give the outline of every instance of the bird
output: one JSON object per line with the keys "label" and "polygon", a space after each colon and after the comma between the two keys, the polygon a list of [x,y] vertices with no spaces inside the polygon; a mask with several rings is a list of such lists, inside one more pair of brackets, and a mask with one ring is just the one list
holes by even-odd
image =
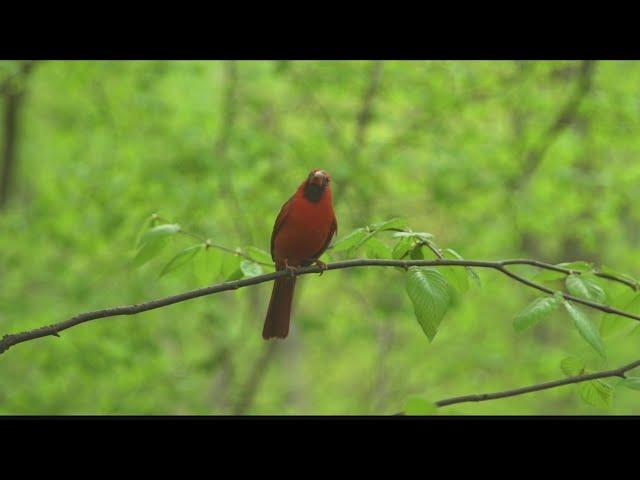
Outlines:
{"label": "bird", "polygon": [[262,333],[263,340],[288,337],[292,302],[296,281],[295,268],[316,264],[322,269],[326,269],[326,265],[318,259],[330,245],[337,233],[338,227],[333,207],[332,194],[330,186],[330,176],[325,170],[313,169],[291,197],[283,205],[275,221],[271,238],[271,255],[277,270],[288,270],[292,274],[277,278],[274,283]]}

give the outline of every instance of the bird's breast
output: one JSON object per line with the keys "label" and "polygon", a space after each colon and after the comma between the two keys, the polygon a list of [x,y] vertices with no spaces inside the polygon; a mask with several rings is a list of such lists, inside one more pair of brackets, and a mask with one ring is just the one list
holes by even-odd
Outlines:
{"label": "bird's breast", "polygon": [[283,264],[285,259],[290,266],[298,266],[309,260],[325,246],[330,236],[334,218],[332,206],[323,202],[314,203],[301,201],[294,205],[284,224],[277,234],[274,240],[274,250],[276,263]]}

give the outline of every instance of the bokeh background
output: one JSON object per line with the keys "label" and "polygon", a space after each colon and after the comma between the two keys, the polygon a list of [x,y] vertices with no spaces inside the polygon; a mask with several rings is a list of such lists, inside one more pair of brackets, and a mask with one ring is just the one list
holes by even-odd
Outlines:
{"label": "bokeh background", "polygon": [[[61,321],[80,312],[153,299],[222,281],[229,255],[211,253],[159,278],[164,263],[195,240],[177,234],[159,256],[138,269],[130,267],[140,230],[153,212],[229,248],[254,246],[268,251],[272,225],[279,208],[312,168],[324,168],[331,174],[340,237],[361,226],[400,216],[415,230],[433,233],[437,243],[473,259],[533,258],[554,263],[582,259],[632,274],[640,272],[637,195],[640,176],[640,66],[637,62],[255,61],[1,61],[0,335]],[[614,334],[605,338],[609,359],[599,364],[562,311],[522,334],[515,333],[511,321],[537,294],[495,272],[478,270],[483,287],[475,287],[447,315],[433,343],[429,343],[415,319],[402,272],[392,269],[348,269],[302,278],[297,289],[290,337],[284,342],[263,342],[260,334],[272,284],[221,293],[134,316],[100,319],[50,337],[18,345],[0,356],[0,414],[388,414],[402,410],[407,398],[416,394],[432,399],[511,388],[561,378],[560,361],[569,355],[580,355],[595,368],[614,367],[637,359],[640,335]],[[638,392],[617,388],[612,408],[604,409],[581,402],[575,385],[519,397],[443,408],[438,414],[640,414]],[[368,256],[364,251],[329,254],[330,259]],[[379,237],[392,246],[391,235]]]}

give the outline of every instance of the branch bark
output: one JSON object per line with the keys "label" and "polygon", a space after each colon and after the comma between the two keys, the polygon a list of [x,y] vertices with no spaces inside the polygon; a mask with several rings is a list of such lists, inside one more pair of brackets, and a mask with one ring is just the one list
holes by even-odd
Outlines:
{"label": "branch bark", "polygon": [[[507,390],[489,393],[465,395],[443,399],[435,402],[435,406],[439,408],[461,403],[480,402],[504,398],[526,394],[559,387],[598,379],[614,377],[626,378],[625,374],[634,369],[640,367],[640,360],[638,360],[615,369],[601,371],[588,374],[573,376],[558,380]],[[396,414],[400,416],[405,415],[404,411]]]}
{"label": "branch bark", "polygon": [[[48,336],[58,336],[60,332],[89,321],[104,318],[125,315],[131,315],[160,308],[204,296],[272,281],[278,278],[291,274],[289,271],[281,270],[271,273],[219,284],[159,299],[132,305],[109,308],[80,314],[61,322],[24,332],[4,335],[0,341],[0,355],[16,344]],[[438,259],[439,260],[395,260],[373,259],[357,259],[328,264],[323,268],[312,266],[297,269],[293,274],[300,275],[319,273],[328,270],[362,267],[400,267],[406,269],[413,266],[430,267],[447,266],[472,267],[494,269],[509,277],[534,289],[550,294],[554,291],[510,271],[507,267],[511,265],[533,265],[541,268],[558,271],[567,274],[579,272],[528,259],[521,259],[494,261]],[[565,299],[594,309],[640,321],[640,316],[619,310],[609,306],[593,302],[563,293]],[[636,285],[623,279],[615,279],[620,282],[636,289]]]}
{"label": "branch bark", "polygon": [[455,404],[471,402],[478,402],[491,400],[526,394],[567,385],[598,379],[613,377],[618,377],[625,378],[625,373],[640,366],[640,360],[633,362],[615,369],[602,371],[593,373],[569,377],[559,380],[547,382],[519,388],[490,393],[466,395],[444,399],[435,403],[438,408]]}

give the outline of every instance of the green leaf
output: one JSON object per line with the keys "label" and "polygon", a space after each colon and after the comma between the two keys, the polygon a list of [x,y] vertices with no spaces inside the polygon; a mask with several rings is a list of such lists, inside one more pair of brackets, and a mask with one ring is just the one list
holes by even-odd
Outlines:
{"label": "green leaf", "polygon": [[602,303],[606,297],[604,290],[594,281],[587,278],[581,275],[571,274],[566,277],[565,284],[569,292],[574,296],[592,301],[598,303]]}
{"label": "green leaf", "polygon": [[333,251],[344,251],[348,250],[356,245],[367,236],[367,232],[364,228],[360,228],[355,230],[346,236],[336,241],[332,248]]}
{"label": "green leaf", "polygon": [[413,239],[409,237],[402,237],[395,246],[392,252],[392,259],[400,259],[404,257],[413,247]]}
{"label": "green leaf", "polygon": [[[467,277],[474,281],[480,288],[483,284],[480,282],[480,278],[474,269],[470,267],[465,267]],[[445,248],[444,253],[444,257],[454,258],[460,260],[465,260],[462,256],[452,248]],[[467,283],[467,290],[469,289],[468,282]],[[452,267],[455,268],[460,268],[458,267]],[[451,255],[451,257],[448,256]]]}
{"label": "green leaf", "polygon": [[467,267],[467,272],[470,278],[476,283],[477,287],[482,287],[482,283],[480,277],[472,267]]}
{"label": "green leaf", "polygon": [[439,258],[439,256],[434,252],[436,251],[440,251],[440,250],[435,243],[431,240],[424,239],[420,239],[419,242],[427,244],[426,248],[428,248],[429,252],[429,254],[434,256],[434,258]]}
{"label": "green leaf", "polygon": [[448,284],[451,288],[452,300],[456,305],[459,302],[462,295],[468,291],[469,284],[467,275],[463,268],[459,267],[456,272],[456,267],[441,267],[440,272],[444,277]]}
{"label": "green leaf", "polygon": [[513,327],[517,332],[521,332],[531,327],[541,320],[549,315],[559,307],[559,300],[554,296],[539,297],[531,303],[520,313],[513,319]]}
{"label": "green leaf", "polygon": [[631,297],[629,294],[636,293],[632,289],[625,285],[614,281],[609,281],[596,276],[595,274],[590,273],[582,275],[595,279],[599,286],[601,286],[605,293],[607,305],[617,308],[623,308],[623,303],[627,303]]}
{"label": "green leaf", "polygon": [[420,240],[426,241],[432,239],[433,235],[427,232],[415,232],[410,231],[406,232],[397,232],[392,235],[392,237],[397,238],[416,238]]}
{"label": "green leaf", "polygon": [[585,382],[578,384],[578,388],[579,394],[583,401],[595,407],[602,408],[610,408],[613,402],[614,390],[609,384],[599,379]]}
{"label": "green leaf", "polygon": [[617,385],[620,385],[627,388],[635,390],[640,390],[640,377],[628,377],[624,379]]}
{"label": "green leaf", "polygon": [[166,245],[166,238],[161,238],[154,241],[149,241],[143,244],[131,262],[131,266],[134,268],[140,267],[158,255],[159,255]]}
{"label": "green leaf", "polygon": [[627,335],[630,336],[636,336],[640,334],[640,325],[638,325],[630,331]]}
{"label": "green leaf", "polygon": [[588,262],[582,261],[576,261],[572,262],[559,263],[555,266],[561,267],[567,269],[579,271],[584,272],[593,271],[593,264]]}
{"label": "green leaf", "polygon": [[365,244],[372,240],[374,237],[378,232],[376,231],[370,231],[361,239],[353,246],[349,249],[351,251],[349,252],[354,252]]}
{"label": "green leaf", "polygon": [[264,272],[261,267],[258,263],[248,260],[243,260],[240,264],[240,269],[245,277],[251,277],[260,275]]}
{"label": "green leaf", "polygon": [[414,246],[410,253],[410,259],[415,260],[424,260],[424,257],[423,246],[417,246],[420,244],[416,244],[418,245]]}
{"label": "green leaf", "polygon": [[437,270],[430,268],[425,268],[411,267],[407,274],[407,278],[406,289],[409,297],[413,303],[415,315],[420,325],[430,341],[433,341],[439,326],[451,303],[450,288],[445,279]]}
{"label": "green leaf", "polygon": [[[466,293],[469,288],[469,274],[465,267],[452,266],[448,267],[440,267],[439,270],[446,279],[449,284],[454,288],[455,292],[459,295]],[[458,253],[449,248],[444,250],[443,255],[444,258],[462,260],[463,258]]]}
{"label": "green leaf", "polygon": [[[329,251],[326,251],[317,259],[326,264],[331,262],[331,257],[329,253]],[[273,267],[275,270],[275,265]]]}
{"label": "green leaf", "polygon": [[[568,275],[565,273],[552,270],[542,269],[533,277],[534,280],[540,282],[545,282],[565,279],[564,278]],[[567,269],[583,272],[587,272],[593,270],[593,265],[587,262],[581,261],[576,261],[574,262],[568,262],[557,264],[556,266]]]}
{"label": "green leaf", "polygon": [[241,279],[244,275],[240,267],[239,267],[234,270],[225,278],[225,282],[229,282]]}
{"label": "green leaf", "polygon": [[205,248],[202,254],[198,256],[198,260],[195,262],[194,269],[196,275],[199,283],[203,283],[208,284],[213,283],[222,276],[220,272],[222,261],[222,256],[225,255],[222,251],[214,248]]}
{"label": "green leaf", "polygon": [[633,308],[640,310],[640,303],[636,300],[640,297],[640,293],[624,286],[621,291],[616,295],[611,296],[608,300],[608,305],[622,310],[629,311]]}
{"label": "green leaf", "polygon": [[376,223],[369,226],[369,230],[382,231],[392,229],[402,229],[406,227],[406,220],[402,218],[395,218],[382,222]]}
{"label": "green leaf", "polygon": [[145,244],[145,243],[169,236],[179,232],[181,228],[179,224],[163,224],[152,228],[144,233],[140,239],[139,247]]}
{"label": "green leaf", "polygon": [[196,256],[199,252],[203,251],[205,244],[197,244],[189,247],[181,251],[168,262],[161,271],[159,276],[161,277],[172,271],[173,271],[185,265]]}
{"label": "green leaf", "polygon": [[576,306],[570,302],[565,300],[564,305],[569,314],[573,320],[576,327],[584,339],[604,358],[606,358],[605,347],[599,332],[593,322]]}
{"label": "green leaf", "polygon": [[545,269],[540,271],[532,277],[534,281],[541,282],[546,282],[559,280],[564,279],[567,275],[564,273],[552,270],[547,270]]}
{"label": "green leaf", "polygon": [[628,274],[618,272],[608,267],[603,265],[598,270],[599,272],[615,276],[637,285],[640,283],[637,279],[632,276]]}
{"label": "green leaf", "polygon": [[241,262],[241,258],[239,256],[227,253],[221,256],[221,265],[220,269],[222,276],[225,281],[231,281],[236,280],[242,278],[243,273],[240,267]]}
{"label": "green leaf", "polygon": [[464,260],[464,258],[456,251],[450,248],[446,248],[444,251],[443,255],[447,258],[462,260]]}
{"label": "green leaf", "polygon": [[136,248],[140,248],[142,244],[142,237],[150,228],[154,226],[156,216],[154,215],[147,216],[136,237]]}
{"label": "green leaf", "polygon": [[415,396],[410,396],[405,400],[404,411],[405,415],[431,415],[436,414],[437,410],[436,405],[432,402],[428,400],[423,397],[413,395]]}
{"label": "green leaf", "polygon": [[365,249],[366,256],[369,258],[374,258],[385,259],[391,258],[391,249],[384,243],[380,239],[376,238],[371,238],[367,243]]}
{"label": "green leaf", "polygon": [[245,249],[247,254],[255,261],[271,265],[274,263],[271,257],[271,254],[259,248],[252,246],[250,246]]}
{"label": "green leaf", "polygon": [[581,359],[574,356],[570,356],[563,359],[560,363],[560,367],[563,373],[568,376],[576,376],[581,374],[584,370],[585,366]]}
{"label": "green leaf", "polygon": [[[602,319],[600,326],[600,332],[603,337],[609,337],[621,333],[626,330],[628,331],[635,326],[638,322],[634,320],[617,315],[604,313]],[[619,296],[614,298],[609,304],[629,313],[636,314],[640,314],[640,293],[628,289]]]}

